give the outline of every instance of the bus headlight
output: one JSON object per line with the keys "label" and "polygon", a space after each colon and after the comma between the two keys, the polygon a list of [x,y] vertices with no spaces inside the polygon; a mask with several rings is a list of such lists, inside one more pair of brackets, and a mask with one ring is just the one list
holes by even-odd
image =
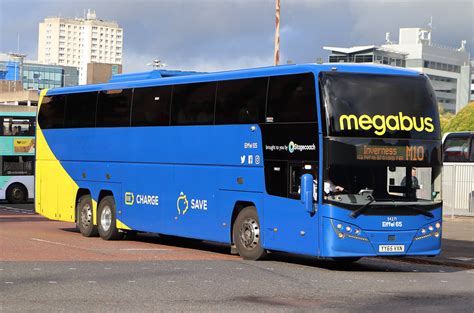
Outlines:
{"label": "bus headlight", "polygon": [[434,229],[432,225],[429,225],[428,229],[430,230],[428,231],[433,231],[433,229]]}
{"label": "bus headlight", "polygon": [[422,228],[421,231],[422,234],[425,234],[426,233],[426,229]]}
{"label": "bus headlight", "polygon": [[436,229],[438,229],[442,226],[441,225],[438,221],[435,225]]}

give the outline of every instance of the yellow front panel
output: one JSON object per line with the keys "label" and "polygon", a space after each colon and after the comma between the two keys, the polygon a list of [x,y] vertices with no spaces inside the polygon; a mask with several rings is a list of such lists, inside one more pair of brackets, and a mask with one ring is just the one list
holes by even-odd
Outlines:
{"label": "yellow front panel", "polygon": [[[43,134],[39,124],[37,124],[36,174],[35,181],[37,194],[36,197],[36,211],[40,214],[51,219],[74,222],[74,217],[75,199],[78,188],[78,186],[65,170],[55,156],[53,152],[50,148]],[[43,90],[40,95],[38,111],[40,109],[43,98],[47,90]]]}

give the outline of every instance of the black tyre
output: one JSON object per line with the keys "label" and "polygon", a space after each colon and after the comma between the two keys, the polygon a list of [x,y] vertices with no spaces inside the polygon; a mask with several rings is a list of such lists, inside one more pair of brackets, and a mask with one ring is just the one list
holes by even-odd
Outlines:
{"label": "black tyre", "polygon": [[261,230],[257,213],[256,208],[252,206],[243,209],[238,215],[233,226],[233,241],[239,254],[243,259],[250,260],[257,260],[262,259],[266,256],[266,252],[261,245]]}
{"label": "black tyre", "polygon": [[112,240],[123,239],[124,233],[119,231],[116,226],[116,211],[115,202],[113,196],[106,196],[100,201],[97,212],[98,217],[97,219],[98,229],[100,237],[105,240]]}
{"label": "black tyre", "polygon": [[13,204],[26,202],[28,195],[27,190],[25,186],[19,183],[16,183],[9,186],[6,191],[6,197],[8,201],[8,202]]}
{"label": "black tyre", "polygon": [[82,235],[86,237],[93,237],[98,235],[97,227],[93,223],[93,211],[92,200],[90,195],[84,195],[79,198],[76,209],[77,215],[77,225]]}

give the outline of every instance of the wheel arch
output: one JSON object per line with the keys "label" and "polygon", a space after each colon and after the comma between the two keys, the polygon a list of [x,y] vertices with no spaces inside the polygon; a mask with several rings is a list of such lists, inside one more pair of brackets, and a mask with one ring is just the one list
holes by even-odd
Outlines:
{"label": "wheel arch", "polygon": [[75,205],[75,210],[74,208],[75,214],[75,222],[79,221],[78,220],[78,214],[79,216],[78,207],[79,200],[82,196],[87,195],[91,195],[91,193],[89,189],[85,188],[79,188],[76,194]]}
{"label": "wheel arch", "polygon": [[10,190],[16,185],[20,186],[25,192],[25,200],[28,200],[29,198],[28,187],[27,189],[26,185],[21,182],[17,181],[13,181],[15,182],[10,183],[5,190],[5,199],[8,199],[9,193]]}
{"label": "wheel arch", "polygon": [[[242,210],[247,207],[252,206],[256,208],[256,206],[254,202],[250,201],[236,201],[233,208],[230,226],[230,238],[232,245],[233,243],[233,233],[234,223],[237,217]],[[257,214],[259,213],[257,209]]]}

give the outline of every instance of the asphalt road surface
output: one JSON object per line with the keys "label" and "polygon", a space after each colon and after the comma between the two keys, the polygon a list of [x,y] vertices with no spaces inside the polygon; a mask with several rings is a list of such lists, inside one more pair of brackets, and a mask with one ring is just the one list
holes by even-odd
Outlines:
{"label": "asphalt road surface", "polygon": [[244,261],[237,256],[230,255],[228,247],[206,242],[165,240],[154,235],[142,235],[133,240],[104,241],[99,238],[84,238],[76,231],[73,224],[50,221],[32,213],[28,206],[19,208],[0,203],[0,312],[56,312],[61,311],[160,312],[188,311],[209,312],[223,311],[287,312],[315,311],[320,312],[474,312],[474,270],[403,262],[385,259],[365,258],[352,265],[341,265],[332,261],[278,253],[273,253],[268,261]]}

